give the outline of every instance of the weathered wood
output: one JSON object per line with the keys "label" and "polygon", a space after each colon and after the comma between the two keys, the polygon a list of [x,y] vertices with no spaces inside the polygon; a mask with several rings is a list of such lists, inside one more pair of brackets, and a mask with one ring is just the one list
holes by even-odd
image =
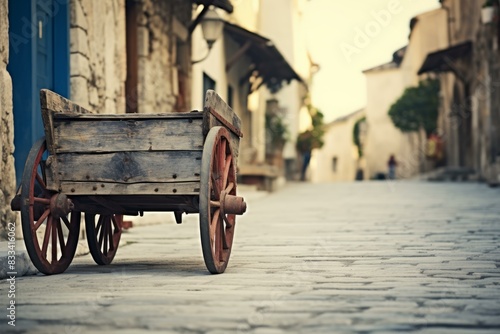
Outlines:
{"label": "weathered wood", "polygon": [[[239,153],[239,149],[240,137],[234,134],[233,132],[229,131],[230,136],[229,140],[231,144],[231,147],[233,155],[235,159],[236,164],[238,159]],[[216,126],[220,126],[224,127],[224,124],[223,124],[212,116],[208,114],[208,119],[204,120],[205,121],[204,125],[205,127],[205,124],[209,126],[209,129]]]}
{"label": "weathered wood", "polygon": [[67,99],[51,91],[46,89],[42,89],[40,93],[41,105],[42,109],[50,110],[56,113],[67,113],[84,114],[88,114],[92,112]]}
{"label": "weathered wood", "polygon": [[230,140],[232,152],[235,159],[235,163],[237,163],[239,152],[239,146],[240,138],[242,135],[241,130],[241,121],[237,115],[232,110],[214,91],[208,90],[206,94],[203,118],[203,137],[205,138],[212,127],[221,126],[228,128],[230,135]]}
{"label": "weathered wood", "polygon": [[[239,137],[242,137],[243,135],[241,131],[241,121],[239,117],[234,113],[231,107],[227,105],[225,101],[220,98],[213,90],[208,90],[205,95],[204,116],[204,122],[207,122],[210,115],[214,117],[227,128],[233,133]],[[210,127],[206,127],[210,124],[206,124],[207,126],[204,126],[204,137],[208,134]]]}
{"label": "weathered wood", "polygon": [[202,119],[183,118],[147,119],[130,119],[126,118],[120,119],[108,120],[92,119],[64,121],[54,118],[54,129],[55,149],[57,154],[72,152],[109,152],[134,151],[194,150],[203,150]]}
{"label": "weathered wood", "polygon": [[[60,188],[62,193],[70,195],[198,195],[200,186],[199,182],[185,182],[163,183],[137,183],[133,184],[113,183],[79,182],[75,182],[63,181]],[[126,209],[130,209],[128,205]]]}
{"label": "weathered wood", "polygon": [[203,113],[196,110],[190,112],[180,113],[172,113],[150,114],[87,114],[65,113],[55,113],[53,117],[58,120],[114,120],[118,120],[153,119],[159,120],[164,119],[196,119],[203,118]]}
{"label": "weathered wood", "polygon": [[82,154],[66,153],[57,155],[58,171],[52,171],[52,175],[57,172],[59,181],[83,181],[112,182],[128,184],[147,182],[172,182],[199,181],[199,177],[201,161],[202,151],[162,151],[158,152],[126,152],[91,154]]}
{"label": "weathered wood", "polygon": [[46,133],[47,148],[51,154],[55,154],[55,145],[53,133],[54,128],[53,119],[53,113],[76,113],[81,114],[90,113],[90,111],[51,91],[43,88],[40,92],[40,98],[42,118],[44,125],[45,135]]}

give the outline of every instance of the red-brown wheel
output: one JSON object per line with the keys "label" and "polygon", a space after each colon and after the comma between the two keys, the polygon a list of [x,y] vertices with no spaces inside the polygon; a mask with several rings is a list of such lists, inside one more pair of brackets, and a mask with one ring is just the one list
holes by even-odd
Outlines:
{"label": "red-brown wheel", "polygon": [[208,133],[204,146],[201,167],[201,182],[199,200],[200,230],[202,249],[205,263],[208,270],[213,274],[223,273],[227,267],[232,247],[235,227],[235,214],[242,214],[247,207],[242,198],[236,197],[236,168],[231,148],[229,132],[224,127],[214,127]]}
{"label": "red-brown wheel", "polygon": [[24,241],[31,260],[37,269],[44,274],[57,274],[65,271],[70,264],[74,256],[78,242],[81,213],[74,211],[72,202],[63,194],[48,190],[46,186],[45,164],[46,143],[44,137],[35,143],[31,149],[27,158],[23,174],[21,188],[21,216]]}
{"label": "red-brown wheel", "polygon": [[118,248],[122,232],[123,216],[119,215],[102,214],[98,215],[94,214],[85,214],[86,234],[90,252],[95,262],[100,265],[107,265],[111,263],[115,256]]}

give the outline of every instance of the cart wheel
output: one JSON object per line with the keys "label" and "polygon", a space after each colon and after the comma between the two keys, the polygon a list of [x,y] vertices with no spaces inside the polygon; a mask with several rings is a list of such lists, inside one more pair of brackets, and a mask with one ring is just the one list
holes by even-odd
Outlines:
{"label": "cart wheel", "polygon": [[44,153],[47,151],[45,139],[43,138],[35,143],[31,149],[27,158],[23,174],[21,188],[21,211],[22,229],[26,248],[32,262],[39,271],[45,274],[56,274],[64,272],[70,264],[74,256],[77,245],[79,232],[81,212],[72,211],[73,203],[63,194],[48,190],[46,185]]}
{"label": "cart wheel", "polygon": [[235,163],[232,154],[228,131],[222,127],[213,127],[208,134],[204,146],[201,167],[201,182],[199,199],[200,227],[201,242],[204,259],[207,269],[213,274],[223,273],[227,267],[232,247],[235,225],[235,214],[224,206],[226,198],[236,198],[236,182]]}
{"label": "cart wheel", "polygon": [[95,262],[100,265],[107,265],[111,263],[114,258],[119,245],[122,232],[123,215],[107,215],[85,214],[86,233],[90,252]]}

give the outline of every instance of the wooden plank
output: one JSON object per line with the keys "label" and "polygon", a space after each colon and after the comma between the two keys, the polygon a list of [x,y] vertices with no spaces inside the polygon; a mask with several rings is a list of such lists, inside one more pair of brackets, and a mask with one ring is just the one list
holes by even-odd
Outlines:
{"label": "wooden plank", "polygon": [[147,182],[172,182],[199,181],[201,164],[202,150],[198,151],[171,151],[149,152],[126,152],[108,153],[88,154],[66,153],[57,155],[58,167],[58,178],[61,182],[66,181],[75,181],[79,182],[84,181],[111,182],[129,184]]}
{"label": "wooden plank", "polygon": [[46,109],[52,111],[56,113],[67,113],[84,114],[88,114],[92,112],[67,99],[51,91],[46,89],[42,89],[40,93],[41,105],[42,109]]}
{"label": "wooden plank", "polygon": [[40,98],[42,119],[44,124],[45,135],[47,143],[47,149],[51,154],[55,154],[55,149],[56,145],[54,137],[54,133],[53,114],[65,112],[68,113],[76,113],[83,114],[91,112],[85,109],[65,98],[47,89],[42,89],[40,92]]}
{"label": "wooden plank", "polygon": [[203,150],[202,119],[182,118],[164,119],[123,119],[107,120],[91,119],[72,121],[59,121],[54,118],[54,134],[56,145],[56,154],[75,152],[109,152],[132,151],[154,151],[177,150]]}
{"label": "wooden plank", "polygon": [[[235,163],[237,166],[237,162],[239,154],[239,149],[240,137],[229,131],[230,136],[229,140],[230,140],[232,152],[235,159]],[[208,117],[204,122],[204,126],[207,125],[209,126],[209,129],[216,126],[220,126],[224,127],[224,125],[214,117],[210,114],[207,113]]]}
{"label": "wooden plank", "polygon": [[146,119],[199,119],[203,118],[203,113],[196,110],[190,112],[180,113],[172,113],[150,114],[88,114],[66,113],[60,113],[54,114],[54,119],[69,120],[87,120],[91,119],[96,120],[133,120],[137,119],[141,120]]}
{"label": "wooden plank", "polygon": [[185,182],[163,183],[137,183],[133,184],[113,183],[80,182],[73,182],[63,181],[61,184],[61,192],[70,195],[199,195],[200,183],[198,182]]}
{"label": "wooden plank", "polygon": [[[207,121],[209,113],[217,119],[221,123],[232,132],[239,137],[242,137],[243,135],[241,131],[241,121],[239,117],[234,113],[231,107],[227,105],[225,101],[220,98],[213,90],[208,90],[205,95],[204,116],[204,120]],[[204,135],[207,136],[209,129],[209,124],[204,125]]]}

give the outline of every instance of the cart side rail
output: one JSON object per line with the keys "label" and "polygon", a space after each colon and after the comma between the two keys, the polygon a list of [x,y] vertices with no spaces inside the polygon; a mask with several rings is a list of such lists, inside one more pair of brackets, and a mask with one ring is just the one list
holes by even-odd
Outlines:
{"label": "cart side rail", "polygon": [[213,90],[207,90],[205,97],[205,101],[203,117],[203,135],[205,139],[212,127],[219,126],[226,127],[230,132],[230,139],[233,155],[236,161],[239,155],[239,145],[240,139],[243,135],[241,128],[241,120],[227,103]]}
{"label": "cart side rail", "polygon": [[42,90],[41,95],[41,104],[48,150],[50,154],[46,161],[47,189],[74,195],[195,195],[199,193],[200,167],[204,138],[202,132],[203,112],[152,114],[131,114],[109,115],[93,113],[62,97],[48,90]]}

